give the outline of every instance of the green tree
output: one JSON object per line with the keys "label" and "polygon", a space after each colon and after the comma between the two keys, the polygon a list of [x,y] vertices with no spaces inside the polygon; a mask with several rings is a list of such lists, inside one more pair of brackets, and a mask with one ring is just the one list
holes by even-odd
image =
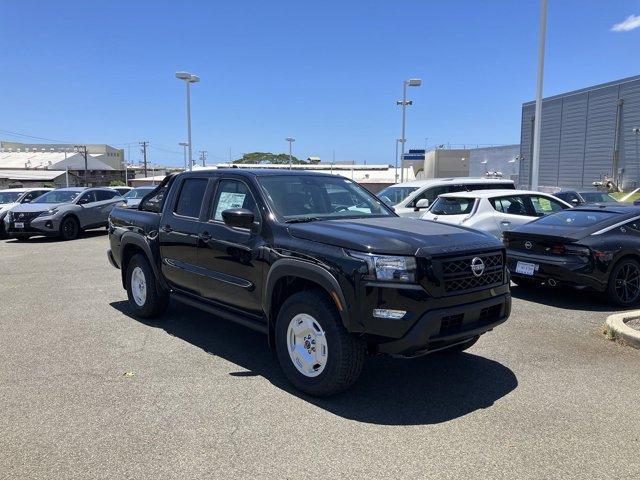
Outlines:
{"label": "green tree", "polygon": [[[242,158],[233,161],[233,163],[240,164],[289,164],[289,157],[288,153],[284,153],[276,154],[268,152],[252,152],[243,154]],[[292,164],[307,164],[307,162],[299,159],[292,155]]]}
{"label": "green tree", "polygon": [[117,180],[113,180],[111,181],[110,181],[108,186],[111,187],[117,187],[126,186],[126,185],[123,181]]}

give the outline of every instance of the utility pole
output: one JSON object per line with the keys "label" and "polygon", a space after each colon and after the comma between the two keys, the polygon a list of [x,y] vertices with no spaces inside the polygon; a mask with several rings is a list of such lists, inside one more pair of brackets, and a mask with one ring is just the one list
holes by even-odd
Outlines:
{"label": "utility pole", "polygon": [[144,176],[146,179],[147,175],[147,147],[149,143],[148,141],[142,141],[138,143],[142,146]]}
{"label": "utility pole", "polygon": [[205,165],[207,151],[205,150],[200,150],[199,153],[200,153],[200,157],[199,157],[202,163],[202,166],[205,167],[206,167],[206,163]]}
{"label": "utility pole", "polygon": [[87,147],[83,145],[77,145],[73,147],[75,151],[82,154],[84,158],[84,186],[87,187],[88,185],[87,177],[88,171]]}

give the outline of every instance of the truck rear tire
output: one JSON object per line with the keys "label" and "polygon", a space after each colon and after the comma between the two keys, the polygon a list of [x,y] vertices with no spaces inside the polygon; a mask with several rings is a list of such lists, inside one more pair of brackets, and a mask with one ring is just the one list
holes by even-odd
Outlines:
{"label": "truck rear tire", "polygon": [[166,308],[168,303],[169,297],[168,293],[159,293],[156,287],[156,281],[154,273],[148,261],[144,255],[137,254],[132,257],[127,266],[126,277],[126,287],[129,304],[135,315],[141,318],[148,319],[154,318],[160,315]]}
{"label": "truck rear tire", "polygon": [[312,396],[325,397],[338,393],[350,387],[360,375],[365,357],[365,342],[347,332],[333,303],[327,295],[319,291],[303,291],[292,295],[284,303],[278,312],[275,335],[277,356],[286,377],[297,389]]}

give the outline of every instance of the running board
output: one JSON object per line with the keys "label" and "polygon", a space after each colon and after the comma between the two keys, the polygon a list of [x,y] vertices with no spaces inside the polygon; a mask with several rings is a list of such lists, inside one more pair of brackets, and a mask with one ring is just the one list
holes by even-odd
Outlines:
{"label": "running board", "polygon": [[180,302],[214,315],[223,319],[228,320],[264,334],[268,334],[268,328],[267,323],[252,319],[242,315],[234,313],[206,302],[201,301],[180,293],[174,292],[171,295],[172,298]]}

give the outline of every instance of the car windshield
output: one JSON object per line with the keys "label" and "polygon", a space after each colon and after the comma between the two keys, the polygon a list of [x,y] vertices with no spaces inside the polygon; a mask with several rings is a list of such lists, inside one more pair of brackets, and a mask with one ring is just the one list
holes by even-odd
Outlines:
{"label": "car windshield", "polygon": [[155,189],[156,188],[138,188],[130,191],[124,195],[125,200],[126,199],[140,199]]}
{"label": "car windshield", "polygon": [[22,193],[23,192],[0,192],[0,204],[12,203],[16,202]]}
{"label": "car windshield", "polygon": [[617,201],[614,197],[607,193],[603,192],[584,192],[580,194],[586,202],[592,203],[609,202],[615,202]]}
{"label": "car windshield", "polygon": [[288,222],[348,218],[395,216],[379,199],[349,179],[331,176],[291,175],[258,176],[258,181],[268,200],[279,215]]}
{"label": "car windshield", "polygon": [[616,217],[618,214],[610,212],[604,212],[584,210],[577,210],[568,209],[539,218],[535,223],[539,225],[559,226],[582,227],[587,227]]}
{"label": "car windshield", "polygon": [[377,193],[377,196],[386,204],[390,206],[396,205],[401,202],[405,199],[419,187],[399,186],[390,186]]}
{"label": "car windshield", "polygon": [[462,198],[440,197],[435,200],[429,212],[435,215],[457,215],[470,214],[475,203],[475,198]]}
{"label": "car windshield", "polygon": [[36,199],[33,203],[70,203],[74,201],[78,196],[81,192],[80,191],[66,190],[55,190],[47,193],[43,195]]}

